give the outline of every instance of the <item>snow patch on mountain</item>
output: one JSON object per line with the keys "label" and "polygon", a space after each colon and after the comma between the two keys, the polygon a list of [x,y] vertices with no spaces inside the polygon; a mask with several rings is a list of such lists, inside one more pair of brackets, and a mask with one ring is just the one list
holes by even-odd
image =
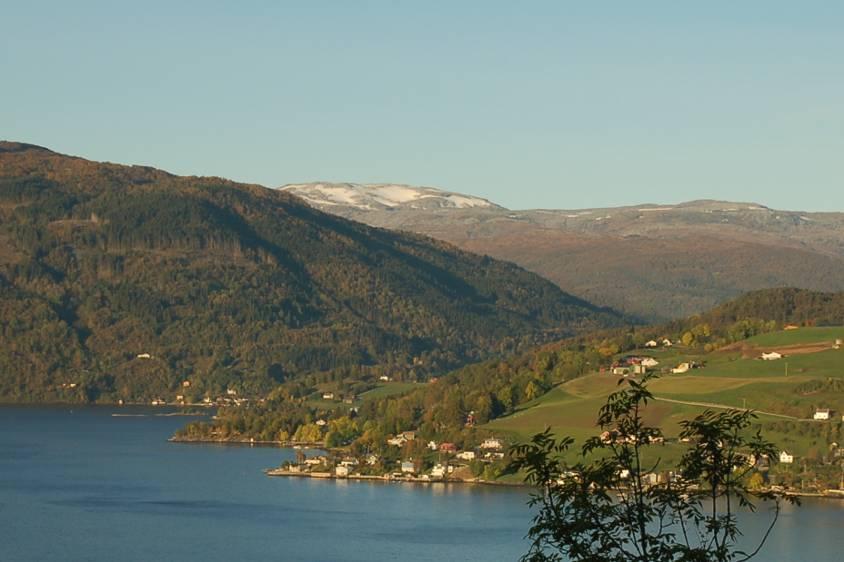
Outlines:
{"label": "snow patch on mountain", "polygon": [[321,183],[290,184],[279,188],[305,200],[310,204],[319,208],[346,207],[364,211],[399,209],[464,209],[477,208],[502,209],[502,207],[482,198],[445,191],[430,187],[421,187],[399,184]]}

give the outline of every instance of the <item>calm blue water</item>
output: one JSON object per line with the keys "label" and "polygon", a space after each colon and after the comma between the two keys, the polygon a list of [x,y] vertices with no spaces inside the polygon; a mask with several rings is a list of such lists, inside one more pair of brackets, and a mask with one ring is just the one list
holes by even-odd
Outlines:
{"label": "calm blue water", "polygon": [[[523,490],[460,486],[426,486],[268,478],[260,471],[293,456],[291,451],[281,449],[169,444],[166,439],[186,418],[113,418],[111,408],[0,408],[0,560],[200,560],[204,561],[261,559],[322,561],[425,560],[493,561],[516,560],[527,548],[522,538],[530,521]],[[831,561],[844,559],[844,503],[816,501],[785,513],[761,560],[787,561],[796,560]],[[761,520],[749,519],[751,536],[758,530]]]}

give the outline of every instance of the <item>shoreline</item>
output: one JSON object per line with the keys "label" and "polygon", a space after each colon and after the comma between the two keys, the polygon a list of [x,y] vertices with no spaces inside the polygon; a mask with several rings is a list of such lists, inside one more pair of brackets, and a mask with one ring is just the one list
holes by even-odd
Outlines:
{"label": "shoreline", "polygon": [[[297,472],[279,468],[271,468],[263,471],[266,476],[271,477],[310,478],[321,480],[329,480],[364,481],[388,483],[441,484],[480,485],[486,486],[508,488],[534,488],[530,485],[522,482],[503,482],[486,480],[478,478],[467,479],[453,478],[436,479],[410,476],[395,477],[391,474],[375,475],[350,474],[346,476],[338,476],[329,472]],[[844,501],[844,490],[829,490],[822,492],[810,492],[784,491],[784,495],[792,497],[837,500]]]}
{"label": "shoreline", "polygon": [[375,475],[351,474],[347,476],[338,476],[329,472],[296,472],[278,468],[263,470],[265,476],[272,477],[311,478],[320,480],[359,481],[364,481],[390,483],[437,484],[445,484],[480,485],[509,488],[530,488],[529,484],[491,481],[478,478],[469,479],[447,478],[437,479],[409,476],[396,477],[391,474]]}
{"label": "shoreline", "polygon": [[[521,482],[504,482],[484,480],[479,478],[465,479],[450,478],[446,479],[435,479],[409,476],[395,477],[390,474],[382,475],[373,475],[351,474],[347,476],[340,476],[327,472],[294,472],[277,467],[262,470],[265,475],[271,477],[311,478],[322,480],[346,480],[394,483],[434,484],[463,484],[510,488],[532,488],[529,484]],[[303,448],[328,451],[322,443],[289,442],[258,440],[244,438],[240,439],[190,439],[171,437],[167,440],[172,443],[191,444],[206,444],[240,446],[246,445],[285,448]],[[790,490],[782,492],[788,496],[802,498],[813,498],[837,500],[844,500],[844,490],[829,490],[821,492],[803,492]]]}
{"label": "shoreline", "polygon": [[248,445],[273,446],[280,448],[301,448],[321,450],[328,450],[323,443],[315,442],[281,441],[275,440],[257,440],[253,438],[242,438],[234,439],[230,438],[222,439],[213,439],[205,437],[196,439],[184,437],[171,436],[167,442],[187,444]]}

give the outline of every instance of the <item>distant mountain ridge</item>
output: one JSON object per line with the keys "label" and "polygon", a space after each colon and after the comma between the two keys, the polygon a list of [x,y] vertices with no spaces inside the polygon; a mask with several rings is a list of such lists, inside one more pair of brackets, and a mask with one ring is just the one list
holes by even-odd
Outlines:
{"label": "distant mountain ridge", "polygon": [[[464,208],[364,208],[338,203],[321,209],[378,227],[420,233],[453,243],[463,249],[514,262],[557,283],[564,290],[592,302],[612,307],[653,322],[692,315],[751,290],[790,286],[821,291],[844,291],[844,213],[824,213],[776,210],[757,203],[699,200],[674,205],[646,204],[610,208],[510,210],[500,206]],[[297,195],[308,195],[308,190],[302,187]]]}
{"label": "distant mountain ridge", "polygon": [[171,403],[180,394],[189,402],[234,391],[241,396],[261,396],[280,383],[314,372],[337,381],[385,374],[419,380],[466,363],[560,336],[625,322],[618,314],[563,293],[557,286],[517,266],[460,250],[448,244],[417,235],[377,229],[315,210],[290,193],[212,177],[180,177],[154,168],[94,162],[26,144],[0,142],[0,397],[0,401],[147,401],[159,397]]}
{"label": "distant mountain ridge", "polygon": [[328,183],[318,182],[303,184],[291,184],[283,186],[279,189],[296,195],[319,209],[330,211],[335,208],[349,208],[361,211],[407,209],[411,210],[460,209],[478,208],[501,209],[498,205],[482,198],[449,192],[429,187],[419,187],[401,184],[380,184]]}

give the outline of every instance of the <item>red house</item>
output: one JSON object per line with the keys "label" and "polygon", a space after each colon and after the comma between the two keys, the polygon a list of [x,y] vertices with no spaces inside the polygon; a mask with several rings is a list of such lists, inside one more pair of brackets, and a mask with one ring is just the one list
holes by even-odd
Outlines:
{"label": "red house", "polygon": [[452,453],[452,454],[457,452],[457,447],[454,443],[447,442],[439,444],[439,451],[443,453]]}

